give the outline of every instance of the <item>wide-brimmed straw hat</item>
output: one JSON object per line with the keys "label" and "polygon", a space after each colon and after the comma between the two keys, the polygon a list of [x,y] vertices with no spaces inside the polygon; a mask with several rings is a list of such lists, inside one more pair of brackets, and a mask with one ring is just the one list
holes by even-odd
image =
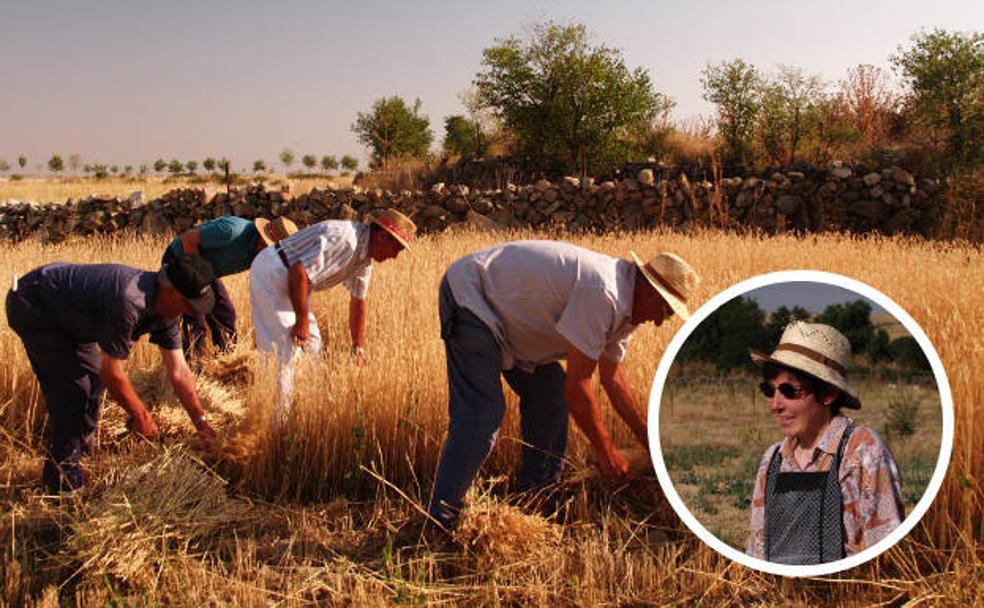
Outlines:
{"label": "wide-brimmed straw hat", "polygon": [[631,257],[646,279],[670,306],[676,315],[685,320],[689,318],[688,301],[693,291],[700,282],[700,278],[687,262],[675,254],[666,252],[659,254],[651,259],[649,263],[644,264],[634,251],[629,251]]}
{"label": "wide-brimmed straw hat", "polygon": [[277,217],[272,221],[265,218],[255,218],[254,224],[263,240],[268,246],[298,231],[298,228],[294,222],[285,217]]}
{"label": "wide-brimmed straw hat", "polygon": [[410,250],[410,242],[414,238],[417,228],[413,221],[398,211],[391,209],[387,209],[378,215],[372,222],[384,229],[398,241],[405,249]]}
{"label": "wide-brimmed straw hat", "polygon": [[796,321],[786,327],[778,344],[770,356],[749,347],[750,356],[756,364],[770,363],[800,371],[840,389],[846,395],[844,406],[859,410],[861,406],[857,391],[848,384],[846,374],[852,353],[849,340],[835,328],[825,324]]}

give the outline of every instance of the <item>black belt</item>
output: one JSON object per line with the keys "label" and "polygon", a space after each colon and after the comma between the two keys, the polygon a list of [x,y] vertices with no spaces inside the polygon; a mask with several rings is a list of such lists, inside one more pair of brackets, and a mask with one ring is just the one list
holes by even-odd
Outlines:
{"label": "black belt", "polygon": [[286,254],[282,248],[279,242],[274,245],[274,247],[277,253],[284,266],[289,269],[290,265]]}

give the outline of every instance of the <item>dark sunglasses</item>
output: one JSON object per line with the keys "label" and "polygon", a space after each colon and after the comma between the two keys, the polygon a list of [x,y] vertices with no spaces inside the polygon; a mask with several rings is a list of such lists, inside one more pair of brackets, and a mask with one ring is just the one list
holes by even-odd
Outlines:
{"label": "dark sunglasses", "polygon": [[772,398],[777,390],[785,399],[798,399],[809,392],[808,388],[804,385],[795,385],[788,383],[781,383],[775,386],[768,382],[763,382],[759,385],[759,389],[766,398]]}

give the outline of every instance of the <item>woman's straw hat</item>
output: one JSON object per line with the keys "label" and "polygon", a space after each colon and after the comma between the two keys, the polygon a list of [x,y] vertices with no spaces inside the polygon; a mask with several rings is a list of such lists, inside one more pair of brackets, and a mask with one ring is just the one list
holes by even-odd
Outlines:
{"label": "woman's straw hat", "polygon": [[264,218],[259,217],[254,220],[254,224],[264,242],[268,246],[298,231],[298,228],[294,222],[284,217],[278,217],[271,221]]}
{"label": "woman's straw hat", "polygon": [[845,395],[845,407],[860,409],[861,405],[857,393],[846,381],[846,371],[851,359],[851,348],[849,340],[835,328],[825,324],[796,321],[787,326],[771,356],[750,348],[749,353],[757,364],[772,363],[806,373],[841,390]]}
{"label": "woman's straw hat", "polygon": [[407,217],[398,211],[392,209],[388,209],[380,213],[372,222],[384,229],[398,241],[405,249],[410,250],[410,243],[413,239],[417,229],[416,225]]}
{"label": "woman's straw hat", "polygon": [[693,291],[700,282],[699,276],[685,260],[672,253],[661,253],[651,259],[648,264],[643,264],[635,252],[629,251],[631,257],[644,276],[681,319],[685,320],[689,318],[689,312],[687,303]]}

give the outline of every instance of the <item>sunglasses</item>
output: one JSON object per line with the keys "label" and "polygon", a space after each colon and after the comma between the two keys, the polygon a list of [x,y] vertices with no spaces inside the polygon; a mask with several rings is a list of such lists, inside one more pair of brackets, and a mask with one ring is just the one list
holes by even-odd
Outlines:
{"label": "sunglasses", "polygon": [[785,399],[798,399],[809,392],[808,388],[804,385],[796,385],[789,383],[781,383],[778,385],[773,385],[768,382],[762,382],[759,386],[760,390],[765,397],[771,399],[777,390]]}

